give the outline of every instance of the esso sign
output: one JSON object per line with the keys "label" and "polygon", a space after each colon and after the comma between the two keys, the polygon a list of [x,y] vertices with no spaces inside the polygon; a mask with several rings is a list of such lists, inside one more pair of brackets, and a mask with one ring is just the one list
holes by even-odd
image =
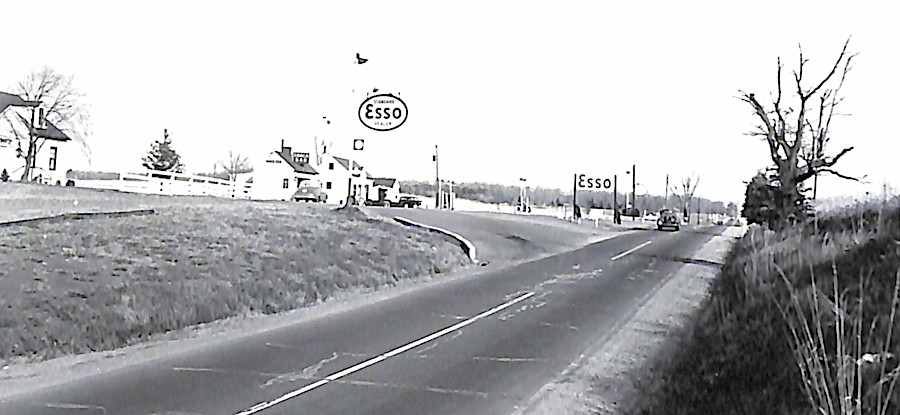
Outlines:
{"label": "esso sign", "polygon": [[596,189],[610,189],[613,184],[611,180],[607,178],[605,179],[588,177],[584,174],[579,174],[577,177],[577,185],[579,188]]}
{"label": "esso sign", "polygon": [[408,114],[407,106],[401,99],[390,94],[382,94],[369,97],[362,103],[359,109],[359,118],[362,123],[369,128],[378,131],[389,131],[398,128],[406,121]]}

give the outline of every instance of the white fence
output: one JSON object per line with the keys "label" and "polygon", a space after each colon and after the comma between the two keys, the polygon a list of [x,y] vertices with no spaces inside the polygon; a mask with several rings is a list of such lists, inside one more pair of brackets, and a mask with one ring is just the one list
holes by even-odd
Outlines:
{"label": "white fence", "polygon": [[210,177],[176,173],[147,170],[140,172],[119,173],[117,179],[74,179],[75,187],[81,187],[99,189],[109,189],[127,192],[148,194],[171,195],[209,196],[244,199],[251,199],[251,183],[239,183]]}

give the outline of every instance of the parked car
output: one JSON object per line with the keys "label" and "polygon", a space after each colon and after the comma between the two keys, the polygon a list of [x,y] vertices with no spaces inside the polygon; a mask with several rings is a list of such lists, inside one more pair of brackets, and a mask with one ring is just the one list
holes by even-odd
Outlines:
{"label": "parked car", "polygon": [[390,206],[397,207],[401,207],[412,208],[421,206],[422,202],[418,197],[412,196],[401,196],[397,202],[392,202]]}
{"label": "parked car", "polygon": [[658,230],[662,230],[665,228],[671,228],[676,231],[680,230],[680,219],[678,213],[672,210],[666,209],[662,209],[659,214],[659,218],[657,220],[657,226]]}
{"label": "parked car", "polygon": [[640,211],[633,207],[632,207],[624,209],[621,215],[623,216],[630,217],[637,217],[641,216]]}
{"label": "parked car", "polygon": [[327,195],[321,191],[320,187],[316,186],[301,186],[293,195],[293,200],[298,202],[302,201],[307,202],[325,202]]}

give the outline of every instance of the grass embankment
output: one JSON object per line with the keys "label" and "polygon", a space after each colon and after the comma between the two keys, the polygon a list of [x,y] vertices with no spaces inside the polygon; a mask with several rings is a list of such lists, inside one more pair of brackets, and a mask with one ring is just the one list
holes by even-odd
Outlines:
{"label": "grass embankment", "polygon": [[900,214],[897,201],[885,205],[873,204],[840,211],[812,222],[776,233],[753,228],[733,247],[694,325],[646,389],[650,399],[636,412],[665,414],[762,413],[834,414],[839,413],[898,413],[900,406],[900,385],[894,385],[900,373],[900,335],[897,290],[900,277]]}
{"label": "grass embankment", "polygon": [[[0,227],[0,364],[13,360],[41,360],[61,355],[111,349],[143,341],[148,336],[229,317],[259,313],[272,313],[310,305],[348,289],[374,289],[404,279],[449,272],[468,264],[468,259],[451,238],[383,221],[368,220],[358,212],[339,212],[320,206],[286,203],[262,203],[204,198],[181,198],[175,203],[168,199],[153,215],[42,222]],[[0,198],[0,209],[5,209],[7,200]],[[139,207],[154,207],[153,203],[142,203]]]}

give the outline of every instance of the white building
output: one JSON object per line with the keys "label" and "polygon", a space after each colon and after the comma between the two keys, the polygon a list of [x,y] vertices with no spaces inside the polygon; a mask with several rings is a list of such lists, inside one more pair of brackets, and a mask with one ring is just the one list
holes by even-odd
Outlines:
{"label": "white building", "polygon": [[291,147],[285,147],[283,141],[280,151],[273,151],[267,154],[262,163],[254,163],[252,193],[254,199],[265,200],[291,200],[293,194],[301,185],[320,184],[319,173],[310,163],[310,156],[308,152],[293,152]]}
{"label": "white building", "polygon": [[368,199],[373,187],[372,178],[361,165],[353,160],[351,169],[351,163],[348,159],[334,156],[326,153],[321,155],[321,164],[318,165],[324,192],[328,195],[327,203],[343,204],[348,195],[354,197],[358,204]]}
{"label": "white building", "polygon": [[[37,142],[38,147],[36,155],[32,160],[30,177],[24,179],[38,181],[46,184],[65,185],[67,180],[66,172],[81,164],[80,160],[83,156],[79,144],[75,142],[50,122],[46,122],[46,128],[36,130],[40,138]],[[16,155],[27,153],[27,138],[20,141],[21,149],[18,142],[9,137],[0,137],[0,172],[5,169],[9,176],[9,180],[21,181],[24,169],[25,159]],[[27,123],[22,119],[23,123]]]}

